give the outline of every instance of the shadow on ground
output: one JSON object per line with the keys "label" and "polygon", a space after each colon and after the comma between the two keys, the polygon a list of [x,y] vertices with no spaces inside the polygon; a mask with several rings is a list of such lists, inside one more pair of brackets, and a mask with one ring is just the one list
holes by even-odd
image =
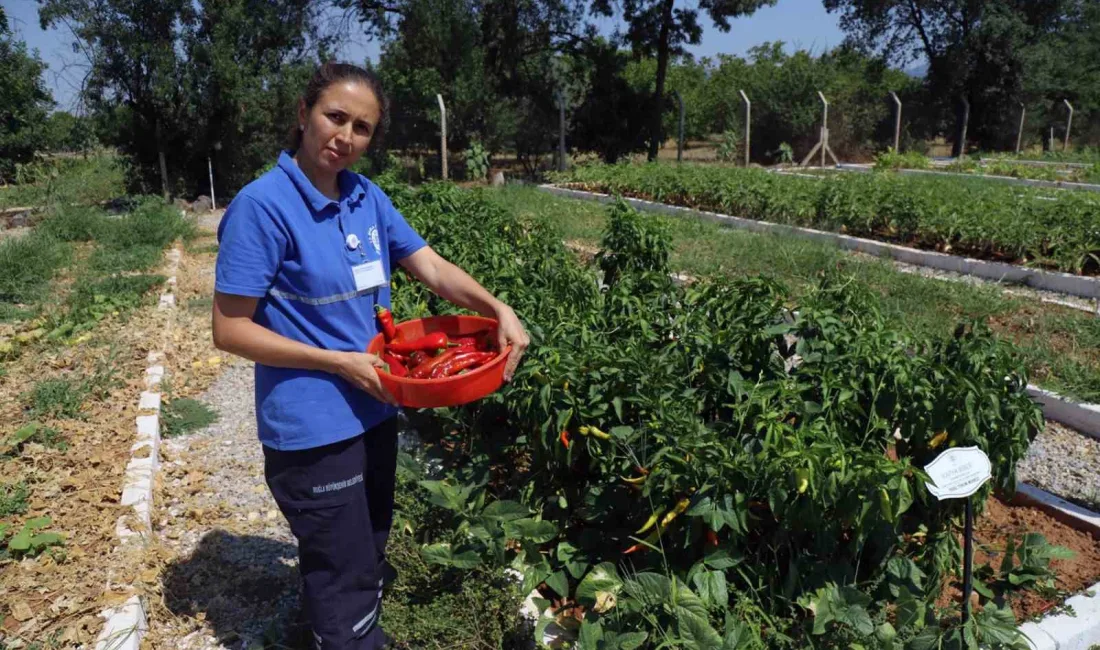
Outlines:
{"label": "shadow on ground", "polygon": [[309,647],[307,629],[301,625],[298,599],[299,581],[296,563],[297,549],[293,544],[258,536],[237,534],[218,529],[206,533],[191,556],[174,560],[164,569],[162,581],[165,605],[177,616],[204,619],[220,645],[228,647],[304,650]]}

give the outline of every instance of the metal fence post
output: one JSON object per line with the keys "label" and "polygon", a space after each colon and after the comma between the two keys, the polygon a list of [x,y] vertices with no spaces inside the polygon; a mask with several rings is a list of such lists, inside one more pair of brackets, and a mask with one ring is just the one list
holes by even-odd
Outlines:
{"label": "metal fence post", "polygon": [[448,180],[448,169],[447,138],[446,109],[442,95],[437,93],[437,99],[440,111],[441,127],[441,162],[442,176],[443,180]]}
{"label": "metal fence post", "polygon": [[822,137],[821,164],[821,168],[825,168],[826,156],[826,151],[828,148],[828,109],[829,103],[821,91],[817,92],[824,106],[823,118]]}
{"label": "metal fence post", "polygon": [[741,96],[745,105],[745,124],[744,153],[745,167],[749,167],[750,161],[751,129],[751,103],[744,90],[738,90]]}
{"label": "metal fence post", "polygon": [[896,117],[895,126],[894,149],[895,153],[900,153],[900,136],[902,107],[902,103],[895,92],[891,91],[890,94],[896,104]]}
{"label": "metal fence post", "polygon": [[958,144],[958,157],[964,157],[966,152],[967,132],[970,113],[970,103],[966,97],[961,97],[962,102],[964,107],[964,111],[962,129],[960,140]]}
{"label": "metal fence post", "polygon": [[558,158],[558,171],[565,171],[566,167],[565,158],[565,103],[564,96],[560,89],[556,89],[555,94],[559,108],[559,135]]}
{"label": "metal fence post", "polygon": [[1026,107],[1023,102],[1019,102],[1021,109],[1020,120],[1018,130],[1018,134],[1015,151],[1018,156],[1022,146],[1022,135],[1024,127],[1026,114]]}
{"label": "metal fence post", "polygon": [[216,202],[214,190],[214,186],[211,157],[208,154],[208,168],[210,188],[211,200],[211,209],[216,211]]}
{"label": "metal fence post", "polygon": [[678,103],[679,107],[678,138],[677,145],[677,163],[682,162],[682,156],[684,144],[684,136],[685,114],[684,103],[681,94],[677,91],[672,91]]}
{"label": "metal fence post", "polygon": [[1064,140],[1063,151],[1068,151],[1068,147],[1070,139],[1070,133],[1074,111],[1073,107],[1068,100],[1064,99],[1063,101],[1069,110],[1065,136]]}

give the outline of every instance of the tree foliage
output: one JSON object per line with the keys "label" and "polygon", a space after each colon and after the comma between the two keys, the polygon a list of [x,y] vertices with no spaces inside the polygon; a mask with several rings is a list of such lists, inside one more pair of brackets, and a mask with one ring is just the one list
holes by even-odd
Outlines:
{"label": "tree foliage", "polygon": [[611,0],[593,0],[592,11],[612,17],[618,8],[627,27],[625,38],[636,54],[656,57],[653,98],[649,108],[650,139],[648,153],[650,160],[655,159],[663,136],[662,122],[665,109],[665,86],[671,57],[684,54],[683,45],[694,45],[700,42],[702,31],[698,18],[699,10],[704,10],[716,26],[725,33],[731,29],[730,18],[751,14],[760,7],[775,4],[776,0],[701,0],[697,7],[677,7],[674,0],[626,0],[616,3]]}
{"label": "tree foliage", "polygon": [[950,123],[955,121],[956,153],[960,151],[958,141],[963,98],[970,103],[970,134],[985,147],[1005,147],[1014,141],[1017,101],[1049,103],[1052,98],[1030,95],[1027,87],[1039,71],[1034,65],[1037,47],[1040,51],[1065,38],[1063,33],[1095,4],[1085,0],[824,0],[827,9],[841,14],[841,27],[848,33],[850,42],[865,51],[882,53],[891,62],[902,64],[922,58],[928,63],[924,112],[940,116],[925,125],[929,132],[950,132]]}
{"label": "tree foliage", "polygon": [[162,187],[158,157],[165,155],[169,191],[191,193],[207,188],[207,155],[216,161],[217,178],[223,187],[236,189],[277,152],[281,137],[279,125],[290,127],[299,91],[328,40],[318,37],[316,8],[311,0],[200,0],[41,0],[40,17],[43,27],[65,26],[71,29],[90,67],[82,97],[99,119],[105,140],[135,160],[134,190],[155,191]]}
{"label": "tree foliage", "polygon": [[17,164],[29,162],[39,148],[44,134],[47,113],[54,103],[44,83],[42,76],[47,66],[38,58],[37,52],[29,52],[25,43],[14,35],[8,26],[6,14],[0,8],[0,181],[12,180]]}

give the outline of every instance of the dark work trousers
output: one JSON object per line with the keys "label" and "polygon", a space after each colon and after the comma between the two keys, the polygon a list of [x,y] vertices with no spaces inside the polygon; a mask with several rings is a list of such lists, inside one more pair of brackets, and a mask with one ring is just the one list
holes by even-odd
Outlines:
{"label": "dark work trousers", "polygon": [[304,608],[312,629],[315,647],[324,650],[373,650],[383,647],[383,635],[380,625],[382,590],[382,565],[393,514],[397,448],[397,418],[391,419],[349,440],[306,450],[280,451],[264,447],[266,482],[299,543],[300,572],[302,579]]}

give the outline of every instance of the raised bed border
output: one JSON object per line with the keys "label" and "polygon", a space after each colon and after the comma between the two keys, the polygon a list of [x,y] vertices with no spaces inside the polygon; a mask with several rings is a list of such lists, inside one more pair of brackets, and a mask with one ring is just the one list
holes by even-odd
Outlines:
{"label": "raised bed border", "polygon": [[[139,397],[138,407],[141,414],[136,419],[136,441],[131,448],[131,456],[124,475],[120,504],[129,508],[116,522],[116,533],[119,547],[135,543],[147,544],[152,533],[152,511],[155,476],[159,466],[160,418],[162,403],[159,388],[165,374],[164,363],[166,351],[170,344],[176,304],[175,291],[181,251],[177,246],[166,253],[168,278],[156,308],[167,315],[155,349],[148,354],[144,380],[145,386]],[[136,592],[120,605],[103,610],[100,615],[106,621],[96,640],[93,650],[139,650],[143,639],[149,628],[146,598]]]}
{"label": "raised bed border", "polygon": [[[903,169],[892,170],[903,175],[927,175],[988,180],[1013,184],[1037,187],[1081,191],[1100,192],[1100,185],[1067,181],[1054,181],[1038,179],[1025,179],[1008,176],[980,174],[972,174],[943,171],[919,169]],[[870,173],[874,171],[873,167],[862,165],[845,163],[835,166],[839,170],[851,172]]]}
{"label": "raised bed border", "polygon": [[[933,251],[926,251],[884,242],[803,227],[781,224],[664,204],[641,199],[623,197],[624,201],[641,210],[677,216],[690,216],[720,223],[729,227],[757,232],[771,232],[830,243],[844,249],[857,251],[907,263],[1001,282],[1005,282],[1092,299],[1100,299],[1100,279],[1066,273],[1026,268],[1011,264],[961,257]],[[559,187],[551,184],[537,185],[539,190],[564,197],[608,203],[616,200],[611,195]]]}
{"label": "raised bed border", "polygon": [[[1010,162],[1016,164],[1035,166],[1060,166],[1070,168],[1087,168],[1093,165],[1090,163],[1067,161],[1041,160],[1027,159],[1004,159],[980,157],[979,162],[983,163]],[[955,159],[951,158],[946,160],[954,161]]]}

